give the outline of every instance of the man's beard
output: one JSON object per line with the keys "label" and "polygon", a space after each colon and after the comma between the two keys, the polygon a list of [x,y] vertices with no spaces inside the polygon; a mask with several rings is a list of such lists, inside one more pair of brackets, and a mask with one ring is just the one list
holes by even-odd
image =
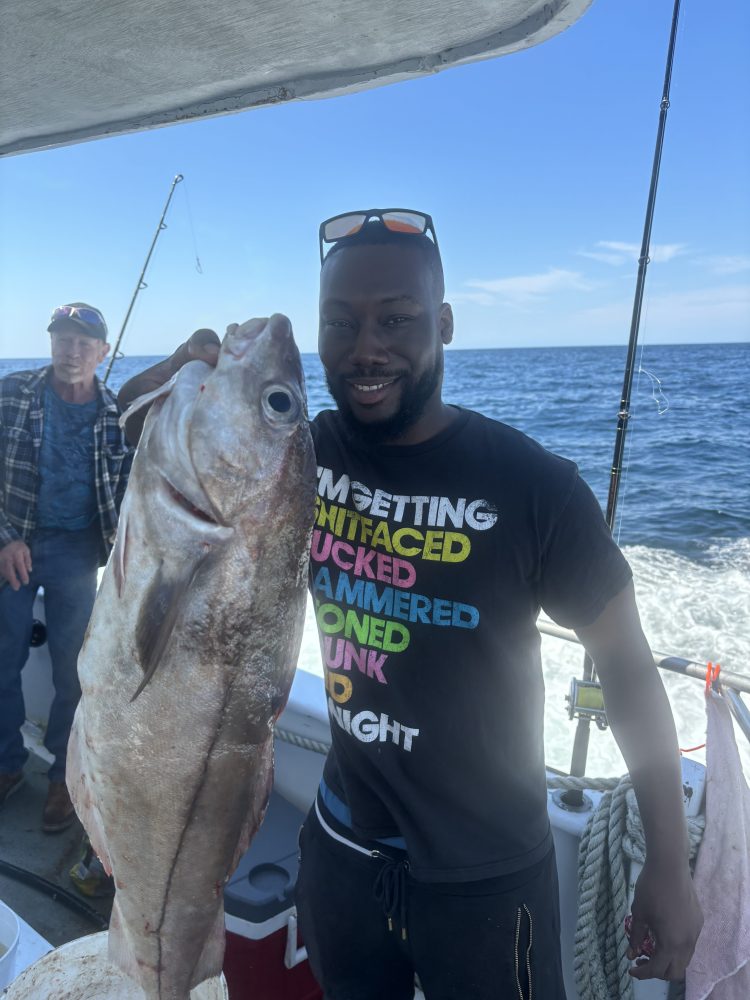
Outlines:
{"label": "man's beard", "polygon": [[[335,379],[325,372],[328,389],[336,404],[350,436],[355,440],[366,445],[378,445],[395,441],[413,426],[422,416],[427,405],[440,383],[443,372],[443,360],[442,353],[438,353],[434,366],[425,372],[415,380],[406,375],[401,375],[401,402],[397,412],[380,421],[366,422],[358,420],[351,408],[343,386],[344,380],[340,377]],[[382,373],[370,373],[358,372],[355,377],[367,378],[375,376],[380,377]]]}

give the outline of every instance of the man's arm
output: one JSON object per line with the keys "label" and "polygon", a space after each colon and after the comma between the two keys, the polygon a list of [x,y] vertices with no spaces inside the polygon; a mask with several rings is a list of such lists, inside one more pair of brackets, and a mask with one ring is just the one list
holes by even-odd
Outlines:
{"label": "man's arm", "polygon": [[639,619],[632,582],[608,603],[594,624],[575,630],[594,663],[602,686],[609,723],[625,759],[638,802],[646,841],[646,861],[635,888],[629,958],[635,958],[649,928],[657,942],[654,956],[630,971],[635,978],[682,979],[693,952],[703,921],[689,872],[687,830],[684,812],[679,750],[671,709]]}
{"label": "man's arm", "polygon": [[[0,498],[0,588],[7,582],[15,592],[23,585],[28,584],[32,566],[31,553],[29,548],[7,517]],[[2,417],[2,411],[0,407],[0,437],[4,436],[4,429]],[[0,454],[5,455],[3,442],[0,446]],[[3,475],[8,476],[7,468],[3,468]],[[8,383],[2,382],[0,386]]]}
{"label": "man's arm", "polygon": [[[158,388],[166,382],[188,361],[199,359],[215,366],[221,344],[218,335],[211,329],[199,329],[168,358],[133,377],[122,386],[118,394],[118,404],[123,411],[138,397]],[[149,408],[145,406],[126,421],[125,430],[128,441],[134,445],[138,443]]]}

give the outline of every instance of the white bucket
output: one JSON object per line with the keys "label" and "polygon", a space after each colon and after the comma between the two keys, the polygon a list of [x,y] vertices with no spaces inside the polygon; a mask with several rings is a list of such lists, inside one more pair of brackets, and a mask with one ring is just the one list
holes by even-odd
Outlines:
{"label": "white bucket", "polygon": [[[109,962],[107,955],[107,932],[101,932],[65,944],[46,955],[19,975],[3,996],[3,1000],[57,1000],[63,996],[68,1000],[143,1000],[145,994],[136,983]],[[200,984],[190,993],[191,1000],[228,1000],[229,995],[223,975]]]}
{"label": "white bucket", "polygon": [[0,902],[0,990],[12,981],[15,964],[15,960],[20,931],[20,926],[16,915],[5,903]]}

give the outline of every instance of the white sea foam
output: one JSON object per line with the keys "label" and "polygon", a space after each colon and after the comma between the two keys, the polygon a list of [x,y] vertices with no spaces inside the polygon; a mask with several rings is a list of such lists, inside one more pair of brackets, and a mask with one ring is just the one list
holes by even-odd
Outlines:
{"label": "white sea foam", "polygon": [[[623,549],[633,568],[638,603],[644,630],[654,650],[695,660],[702,664],[719,661],[724,669],[750,675],[750,538],[715,544],[700,563],[670,551],[639,546]],[[561,731],[555,705],[566,692],[570,673],[580,674],[580,655],[559,641],[544,639],[544,646],[547,687],[547,758],[556,766],[567,766],[572,738]],[[693,747],[705,741],[705,707],[703,682],[663,671],[662,676],[671,702],[681,748]],[[622,773],[625,764],[609,731],[592,735],[587,773],[604,775]],[[750,744],[736,728],[737,741],[746,775],[750,775]],[[705,751],[690,755],[705,762]]]}
{"label": "white sea foam", "polygon": [[[750,674],[750,538],[715,544],[700,563],[670,551],[639,546],[623,549],[633,568],[639,607],[644,629],[654,650],[706,663],[720,661],[723,669]],[[582,655],[581,647],[545,636],[542,644],[546,689],[545,736],[548,764],[565,770],[569,768],[575,725],[568,721],[565,698],[572,676],[581,677]],[[705,713],[702,681],[662,672],[675,718],[681,747],[688,748],[705,742]],[[610,731],[602,733],[592,727],[587,774],[605,776],[622,774],[626,768]],[[304,670],[323,675],[313,610],[309,601],[304,638],[299,664]],[[737,740],[746,775],[750,775],[750,744],[737,729]],[[696,759],[705,761],[705,751],[690,754]]]}

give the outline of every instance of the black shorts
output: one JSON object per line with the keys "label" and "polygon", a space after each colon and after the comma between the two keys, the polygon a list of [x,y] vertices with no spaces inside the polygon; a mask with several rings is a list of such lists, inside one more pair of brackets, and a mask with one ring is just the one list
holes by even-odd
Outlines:
{"label": "black shorts", "polygon": [[531,868],[497,878],[465,883],[428,883],[416,881],[409,873],[404,852],[383,846],[382,857],[371,857],[335,840],[322,828],[313,807],[300,832],[301,861],[296,898],[300,927],[314,974],[324,990],[326,1000],[412,1000],[416,973],[427,1000],[565,1000],[561,963],[558,887],[554,850]]}

